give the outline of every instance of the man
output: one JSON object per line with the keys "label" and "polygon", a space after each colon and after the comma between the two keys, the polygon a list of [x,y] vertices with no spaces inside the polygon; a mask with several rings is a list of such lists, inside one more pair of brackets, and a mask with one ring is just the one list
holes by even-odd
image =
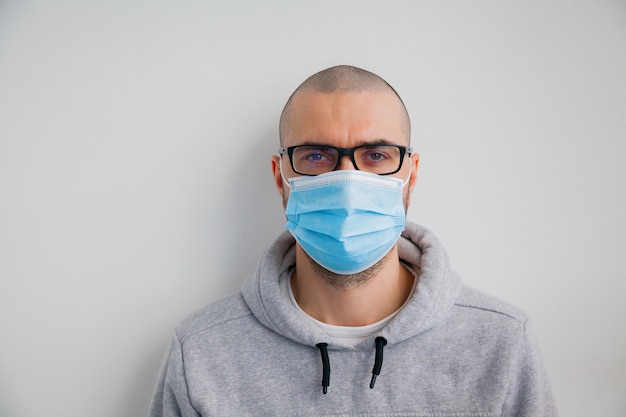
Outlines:
{"label": "man", "polygon": [[459,277],[450,269],[445,251],[432,232],[404,220],[416,179],[419,156],[410,149],[410,119],[399,96],[383,79],[367,71],[342,65],[315,74],[298,87],[285,106],[280,120],[280,155],[271,158],[273,177],[287,215],[287,229],[265,253],[254,276],[243,283],[241,292],[225,298],[191,315],[177,328],[162,367],[149,416],[384,416],[557,416],[557,412],[546,373],[526,315],[518,309],[462,285]]}

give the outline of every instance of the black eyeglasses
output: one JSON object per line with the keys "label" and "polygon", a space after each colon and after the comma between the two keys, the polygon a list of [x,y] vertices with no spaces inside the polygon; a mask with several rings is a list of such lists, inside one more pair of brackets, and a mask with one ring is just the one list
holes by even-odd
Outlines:
{"label": "black eyeglasses", "polygon": [[389,175],[397,172],[401,169],[405,154],[410,156],[412,151],[410,147],[395,145],[381,144],[379,145],[364,145],[351,148],[343,148],[321,145],[306,145],[286,147],[278,149],[279,155],[288,154],[293,172],[302,175],[313,176],[333,171],[337,169],[343,156],[349,156],[356,169],[380,175]]}

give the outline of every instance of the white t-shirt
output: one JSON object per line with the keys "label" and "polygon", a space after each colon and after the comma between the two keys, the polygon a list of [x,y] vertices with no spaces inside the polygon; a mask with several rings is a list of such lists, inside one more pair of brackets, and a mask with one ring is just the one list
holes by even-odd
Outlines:
{"label": "white t-shirt", "polygon": [[[404,305],[390,315],[375,323],[364,326],[341,326],[328,324],[315,319],[302,310],[295,299],[291,286],[291,277],[295,268],[289,268],[283,273],[279,279],[282,290],[288,294],[292,305],[298,314],[311,321],[320,328],[332,339],[345,345],[354,346],[377,333],[385,327],[397,314],[404,306]],[[415,277],[415,271],[407,265],[403,264]],[[414,279],[413,290],[412,288],[411,293],[415,290],[417,279]]]}

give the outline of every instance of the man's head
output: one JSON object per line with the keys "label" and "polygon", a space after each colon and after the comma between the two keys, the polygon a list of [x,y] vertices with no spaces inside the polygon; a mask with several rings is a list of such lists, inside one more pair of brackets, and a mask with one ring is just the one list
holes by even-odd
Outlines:
{"label": "man's head", "polygon": [[[287,102],[281,114],[279,130],[281,147],[285,147],[308,144],[327,145],[346,148],[367,144],[391,144],[409,146],[411,130],[409,115],[399,95],[384,79],[368,71],[350,66],[343,65],[329,68],[312,75],[297,88]],[[282,159],[278,157],[271,159],[276,185],[286,206],[288,195],[281,173],[287,178],[298,176],[292,169],[286,154]],[[415,154],[403,161],[402,169],[392,176],[406,178],[410,172],[411,177],[406,191],[405,204],[408,208],[409,196],[415,182],[419,155]],[[355,169],[348,157],[343,157],[338,169]]]}
{"label": "man's head", "polygon": [[[303,82],[290,97],[281,115],[280,124],[280,143],[283,148],[305,145],[323,145],[341,148],[352,148],[365,145],[396,145],[408,148],[410,141],[410,123],[408,114],[402,101],[394,89],[380,77],[370,72],[350,66],[337,66],[318,72]],[[287,205],[290,190],[284,179],[302,176],[295,172],[287,154],[272,157],[272,167],[276,186],[283,199],[283,206]],[[410,194],[415,183],[419,155],[403,155],[399,171],[382,177],[394,177],[407,181],[403,192],[404,208],[408,208]],[[338,160],[336,170],[353,170],[357,169],[350,157],[344,156]],[[362,282],[375,272],[375,268],[356,275],[351,283]],[[347,283],[346,276],[334,276],[336,282]],[[334,275],[328,273],[329,281]]]}
{"label": "man's head", "polygon": [[337,93],[390,93],[395,96],[402,120],[401,124],[407,145],[410,144],[411,127],[408,113],[405,106],[397,92],[383,79],[374,73],[352,66],[343,65],[332,67],[321,71],[311,76],[302,83],[292,94],[285,105],[280,117],[279,132],[281,146],[286,146],[285,141],[290,125],[294,99],[300,94],[315,92],[328,94]]}

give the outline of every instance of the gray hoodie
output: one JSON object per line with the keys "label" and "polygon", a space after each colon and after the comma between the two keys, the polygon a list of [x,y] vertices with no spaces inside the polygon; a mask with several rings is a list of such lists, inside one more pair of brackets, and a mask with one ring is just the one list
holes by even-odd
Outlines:
{"label": "gray hoodie", "polygon": [[[423,227],[409,223],[398,243],[400,258],[414,269],[419,277],[416,289],[404,307],[382,331],[354,347],[335,342],[317,326],[296,312],[288,296],[279,284],[279,275],[295,264],[294,239],[287,231],[281,235],[261,259],[255,275],[243,283],[241,291],[214,303],[191,315],[177,327],[162,366],[148,416],[347,416],[491,417],[496,416],[554,417],[558,415],[547,375],[527,316],[515,307],[462,285],[459,276],[450,269],[446,253],[436,237]],[[373,370],[379,373],[374,388],[369,388]]]}

